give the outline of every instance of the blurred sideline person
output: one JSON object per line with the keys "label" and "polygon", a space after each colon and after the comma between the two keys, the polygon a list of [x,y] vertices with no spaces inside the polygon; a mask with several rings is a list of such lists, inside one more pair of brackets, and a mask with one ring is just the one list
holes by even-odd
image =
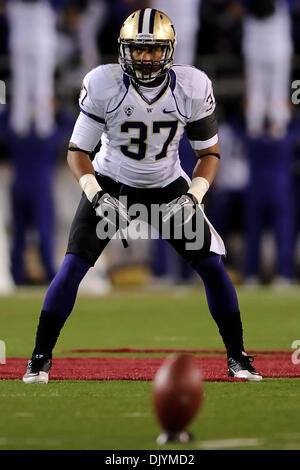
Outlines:
{"label": "blurred sideline person", "polygon": [[202,0],[150,0],[151,7],[165,12],[173,21],[177,36],[177,45],[174,58],[175,64],[195,65],[197,46],[197,39],[200,26],[200,12]]}
{"label": "blurred sideline person", "polygon": [[98,65],[102,62],[97,40],[98,39],[98,35],[106,20],[108,15],[108,4],[107,0],[90,0],[86,2],[86,9],[82,12],[80,20],[78,23],[78,41],[80,49],[82,67],[85,74],[90,70]]}
{"label": "blurred sideline person", "polygon": [[225,113],[225,120],[223,117],[219,127],[219,137],[222,147],[222,158],[220,164],[220,168],[216,177],[208,208],[208,214],[211,221],[226,243],[227,247],[226,266],[231,269],[231,275],[235,277],[236,281],[241,281],[243,270],[243,254],[244,250],[241,243],[244,237],[245,228],[244,219],[245,197],[249,179],[249,167],[243,142],[241,138],[235,131],[230,121],[230,114]]}
{"label": "blurred sideline person", "polygon": [[287,286],[293,283],[295,275],[294,257],[295,251],[295,207],[293,193],[293,177],[292,172],[295,155],[295,148],[300,129],[298,119],[293,118],[290,123],[284,136],[279,139],[271,136],[267,128],[260,137],[254,138],[248,135],[241,116],[237,116],[233,121],[234,130],[244,143],[249,169],[249,180],[246,195],[246,201],[244,214],[245,218],[245,283],[249,285],[259,284],[261,271],[261,243],[263,233],[267,230],[271,231],[275,241],[276,253],[274,276],[272,282],[274,286]]}
{"label": "blurred sideline person", "polygon": [[1,210],[0,213],[0,254],[1,258],[0,275],[0,295],[10,295],[14,290],[15,286],[12,278],[10,272],[9,247],[7,235],[5,228],[5,220]]}
{"label": "blurred sideline person", "polygon": [[[52,189],[54,166],[66,123],[62,114],[56,117],[54,101],[54,78],[57,48],[56,25],[57,11],[73,0],[13,0],[5,2],[9,27],[9,39],[12,81],[10,110],[1,117],[1,136],[9,150],[12,161],[13,181],[11,190],[13,235],[12,246],[12,273],[16,284],[24,284],[28,282],[24,266],[24,256],[28,229],[35,228],[38,234],[39,247],[47,281],[48,282],[53,278],[56,272],[54,258],[54,207]],[[68,132],[72,126],[69,121]]]}
{"label": "blurred sideline person", "polygon": [[10,0],[7,5],[10,34],[10,46],[12,77],[12,98],[11,125],[14,132],[20,136],[28,136],[33,121],[37,135],[41,138],[49,136],[53,130],[54,120],[52,101],[54,94],[54,75],[56,63],[55,57],[56,51],[56,14],[50,3],[46,0]]}
{"label": "blurred sideline person", "polygon": [[12,129],[9,123],[9,110],[0,116],[0,139],[6,145],[11,159],[12,175],[11,197],[12,205],[12,227],[13,231],[11,253],[11,267],[14,280],[17,285],[22,285],[28,282],[24,264],[24,257],[26,246],[26,236],[30,230],[37,230],[39,249],[47,283],[52,280],[56,272],[54,247],[55,213],[53,194],[53,185],[55,174],[56,163],[61,145],[67,138],[74,124],[73,118],[53,104],[55,124],[51,133],[47,138],[38,136],[32,126],[28,135],[22,137]]}
{"label": "blurred sideline person", "polygon": [[[252,365],[253,358],[244,351],[242,323],[235,289],[224,267],[221,256],[225,254],[224,243],[206,217],[200,204],[216,175],[220,156],[216,121],[214,113],[215,103],[211,81],[204,72],[189,66],[173,66],[176,38],[174,26],[168,16],[156,9],[146,8],[132,13],[122,25],[119,41],[119,63],[100,66],[90,71],[84,79],[79,100],[81,112],[75,125],[69,144],[68,163],[83,192],[70,232],[66,256],[58,272],[47,291],[39,321],[34,349],[23,379],[25,383],[47,383],[52,361],[52,352],[62,328],[73,308],[81,280],[95,263],[118,229],[126,247],[124,236],[133,217],[150,222],[188,262],[201,277],[205,286],[209,308],[228,353],[228,376],[256,381],[263,379]],[[178,147],[185,128],[198,159],[191,181],[180,166]],[[89,156],[98,143],[101,134],[102,145],[92,163]],[[163,209],[158,218],[150,212],[163,204]],[[169,234],[163,231],[169,228]]]}
{"label": "blurred sideline person", "polygon": [[[299,135],[296,142],[295,151],[295,158],[293,164],[293,192],[295,208],[295,242],[296,250],[300,245],[300,138]],[[297,256],[296,256],[298,263],[299,268],[299,250],[297,250]],[[297,273],[299,276],[299,269]],[[299,121],[300,123],[300,118]]]}
{"label": "blurred sideline person", "polygon": [[5,200],[5,196],[6,195],[2,194],[3,190],[1,187],[1,200],[2,202],[0,208],[0,257],[1,261],[0,266],[0,295],[11,295],[14,291],[15,287],[10,271],[9,243],[6,228],[7,227],[5,214],[3,210],[5,206],[4,202]]}
{"label": "blurred sideline person", "polygon": [[65,5],[58,17],[57,24],[57,42],[59,46],[56,53],[57,69],[61,81],[70,89],[78,88],[81,84],[83,78],[88,71],[102,63],[101,53],[98,42],[98,36],[107,20],[108,0],[69,0]]}
{"label": "blurred sideline person", "polygon": [[293,49],[291,27],[291,21],[289,7],[293,2],[292,0],[237,0],[244,8],[243,31],[243,50],[245,61],[245,70],[247,101],[247,108],[246,115],[248,132],[253,138],[262,136],[264,132],[265,121],[269,120],[268,133],[275,138],[280,138],[285,134],[290,118],[289,102],[291,63]]}
{"label": "blurred sideline person", "polygon": [[[0,191],[1,204],[0,209],[0,257],[1,261],[0,268],[0,295],[10,295],[14,290],[14,283],[10,271],[9,243],[7,231],[7,227],[8,223],[5,211],[7,194],[6,187],[1,180]],[[7,42],[8,30],[7,20],[3,1],[0,1],[0,55],[5,55],[8,51],[8,46]],[[2,100],[0,100],[0,121],[2,115],[4,106],[2,104]],[[6,178],[2,173],[4,172],[1,171],[2,178]]]}

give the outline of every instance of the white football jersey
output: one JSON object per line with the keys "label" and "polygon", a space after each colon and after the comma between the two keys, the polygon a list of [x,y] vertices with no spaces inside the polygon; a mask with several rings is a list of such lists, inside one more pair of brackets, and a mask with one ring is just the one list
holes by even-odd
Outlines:
{"label": "white football jersey", "polygon": [[157,88],[139,87],[123,73],[121,67],[117,64],[101,65],[88,73],[84,79],[79,102],[81,111],[70,140],[85,151],[93,151],[101,138],[101,147],[93,162],[95,171],[124,184],[135,187],[164,187],[182,175],[189,180],[180,165],[178,147],[185,128],[193,149],[204,149],[218,142],[215,125],[209,130],[203,128],[203,119],[213,114],[215,103],[211,82],[205,73],[193,67],[177,65],[173,66],[163,83]]}

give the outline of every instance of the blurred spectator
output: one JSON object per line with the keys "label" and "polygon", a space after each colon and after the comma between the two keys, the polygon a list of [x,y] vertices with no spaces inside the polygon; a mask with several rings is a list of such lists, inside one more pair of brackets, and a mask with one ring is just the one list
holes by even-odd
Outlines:
{"label": "blurred spectator", "polygon": [[187,0],[183,1],[179,0],[151,0],[150,7],[162,11],[170,17],[174,25],[177,37],[177,44],[175,52],[175,58],[174,62],[178,64],[194,65],[196,57],[197,45],[197,37],[200,24],[200,14],[201,0]]}
{"label": "blurred spectator", "polygon": [[108,7],[107,0],[91,0],[87,1],[87,5],[85,10],[82,14],[81,18],[78,24],[78,39],[81,56],[81,62],[83,70],[83,76],[89,71],[102,63],[100,52],[100,48],[98,46],[98,36],[107,19],[108,13]]}
{"label": "blurred spectator", "polygon": [[[1,203],[0,208],[0,257],[1,261],[0,266],[0,295],[7,295],[11,294],[14,290],[14,283],[11,275],[10,268],[9,243],[7,227],[8,227],[7,206],[8,206],[6,186],[6,182],[7,176],[3,170],[1,165],[0,192]],[[0,112],[1,113],[1,107]],[[0,115],[1,120],[1,114]]]}
{"label": "blurred spectator", "polygon": [[297,252],[295,257],[298,262],[298,276],[300,273],[299,267],[300,265],[300,250],[297,250],[300,244],[300,116],[298,116],[298,120],[299,132],[295,147],[295,158],[293,164],[293,192],[295,208],[295,236],[296,250]]}
{"label": "blurred spectator", "polygon": [[12,94],[11,125],[16,134],[24,137],[29,135],[32,121],[34,124],[37,135],[41,138],[49,136],[53,130],[54,122],[53,110],[51,104],[54,94],[54,81],[56,42],[56,14],[49,1],[25,0],[11,0],[7,5],[10,34],[10,42],[12,81]]}
{"label": "blurred spectator", "polygon": [[12,164],[13,178],[11,191],[12,203],[12,226],[13,230],[12,245],[12,273],[16,284],[23,284],[27,282],[27,277],[24,266],[24,255],[26,244],[26,236],[29,230],[35,229],[38,235],[40,254],[48,282],[55,276],[54,247],[54,219],[53,182],[56,162],[62,142],[68,139],[74,124],[74,120],[60,110],[56,115],[55,125],[50,135],[46,138],[40,138],[32,128],[27,136],[21,136],[14,131],[9,124],[8,112],[3,113],[0,117],[0,139],[6,144]]}
{"label": "blurred spectator", "polygon": [[275,138],[282,138],[286,131],[290,117],[289,102],[291,62],[293,47],[292,43],[291,22],[288,0],[237,0],[234,4],[244,8],[239,11],[243,15],[243,50],[245,61],[245,67],[247,102],[246,116],[248,133],[254,138],[264,135],[265,120],[269,120],[268,132]]}
{"label": "blurred spectator", "polygon": [[[85,74],[93,68],[99,65],[102,61],[98,38],[102,28],[107,20],[107,13],[109,8],[109,4],[108,0],[72,0],[67,4],[63,10],[63,14],[58,17],[58,37],[59,47],[57,60],[62,69],[60,71],[67,74],[67,79],[72,81],[73,86],[78,86],[82,81]],[[72,66],[72,70],[66,70],[66,63]]]}
{"label": "blurred spectator", "polygon": [[249,168],[247,159],[245,153],[244,143],[231,124],[229,116],[225,113],[222,117],[219,127],[219,138],[221,150],[221,157],[219,170],[209,195],[209,200],[207,214],[212,223],[225,241],[227,248],[227,253],[225,261],[228,268],[232,270],[232,274],[237,282],[240,280],[243,269],[243,255],[244,250],[242,245],[245,229],[244,222],[245,194],[249,179]]}
{"label": "blurred spectator", "polygon": [[261,244],[262,236],[265,230],[269,230],[274,235],[276,250],[276,260],[274,284],[291,284],[295,275],[294,269],[295,231],[294,227],[295,215],[293,192],[292,166],[294,158],[295,145],[300,129],[298,120],[292,120],[285,135],[280,139],[274,139],[267,130],[259,137],[253,138],[248,135],[242,123],[242,119],[238,117],[234,123],[235,130],[244,141],[250,170],[248,187],[246,195],[245,214],[245,225],[246,229],[245,240],[245,250],[246,254],[245,265],[245,273],[246,283],[258,283],[260,274]]}
{"label": "blurred spectator", "polygon": [[10,270],[9,249],[9,245],[7,237],[5,220],[4,215],[1,208],[0,211],[0,254],[1,258],[0,271],[0,295],[8,295],[12,293],[14,289],[14,284],[11,275]]}

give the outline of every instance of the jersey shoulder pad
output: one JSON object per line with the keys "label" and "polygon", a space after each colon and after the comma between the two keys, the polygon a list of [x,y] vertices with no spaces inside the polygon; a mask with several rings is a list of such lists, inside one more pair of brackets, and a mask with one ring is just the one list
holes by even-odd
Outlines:
{"label": "jersey shoulder pad", "polygon": [[174,65],[174,73],[175,71],[177,81],[179,86],[181,86],[186,95],[194,99],[199,100],[204,99],[207,95],[207,90],[212,87],[211,81],[208,77],[205,72],[193,66],[179,65]]}
{"label": "jersey shoulder pad", "polygon": [[190,102],[190,121],[198,120],[213,113],[215,106],[215,100],[211,81],[206,74],[206,73],[192,66],[174,66],[174,71],[176,75],[178,85],[185,96],[188,102]]}
{"label": "jersey shoulder pad", "polygon": [[108,64],[99,66],[89,72],[84,78],[79,101],[80,107],[87,112],[103,117],[106,107],[106,103],[112,98],[117,95],[124,86],[123,79],[123,73],[121,67],[117,64]]}

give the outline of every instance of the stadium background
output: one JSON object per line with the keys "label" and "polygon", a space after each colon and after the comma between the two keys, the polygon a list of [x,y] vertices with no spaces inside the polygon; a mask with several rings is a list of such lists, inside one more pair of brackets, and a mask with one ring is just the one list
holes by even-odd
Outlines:
{"label": "stadium background", "polygon": [[[80,196],[79,187],[67,168],[66,151],[73,124],[78,114],[77,100],[83,76],[90,69],[97,65],[117,61],[117,38],[123,19],[132,11],[147,5],[175,12],[173,20],[178,33],[178,58],[196,66],[205,71],[213,82],[217,102],[222,160],[219,175],[204,201],[207,214],[226,241],[228,252],[226,262],[235,283],[248,285],[271,284],[277,287],[285,287],[299,281],[299,257],[296,252],[299,232],[300,149],[296,134],[290,131],[291,124],[279,140],[273,139],[277,155],[266,157],[263,142],[256,152],[262,151],[257,164],[247,153],[250,147],[238,127],[245,121],[247,75],[243,45],[243,26],[244,18],[241,7],[245,2],[224,0],[187,1],[183,9],[180,0],[143,2],[130,0],[90,1],[53,0],[51,6],[55,8],[56,36],[55,64],[52,70],[56,86],[51,106],[55,109],[56,123],[43,143],[34,128],[32,138],[10,130],[9,115],[13,102],[14,61],[14,50],[10,47],[15,29],[10,23],[9,9],[15,1],[0,1],[0,74],[6,86],[6,105],[0,105],[1,222],[0,255],[3,261],[0,282],[0,292],[7,293],[19,285],[48,284],[63,258],[70,224]],[[199,282],[190,270],[163,241],[132,240],[126,251],[118,240],[114,240],[81,286],[87,292],[104,294],[113,285],[132,285],[143,286],[155,283],[160,285],[191,284]],[[254,192],[261,192],[261,201],[269,197],[271,181],[284,170],[289,185],[285,192],[292,191],[291,197],[283,197],[282,218],[278,225],[290,227],[277,236],[278,222],[265,227],[259,238],[262,246],[259,259],[255,261],[257,254],[256,239],[252,232],[258,232],[260,222],[247,212],[247,198]],[[283,1],[288,5],[292,25],[291,39],[293,46],[289,95],[293,126],[299,118],[299,107],[291,103],[291,83],[300,75],[300,2]],[[190,175],[195,161],[187,142],[182,142],[181,157],[185,169]],[[269,180],[261,181],[257,176],[260,162],[264,161],[274,172],[266,173]],[[275,184],[275,212],[280,191]],[[51,55],[45,41],[43,56]],[[44,157],[41,148],[49,148]],[[21,192],[15,188],[19,185],[23,187]],[[28,60],[27,68],[34,68]]]}

